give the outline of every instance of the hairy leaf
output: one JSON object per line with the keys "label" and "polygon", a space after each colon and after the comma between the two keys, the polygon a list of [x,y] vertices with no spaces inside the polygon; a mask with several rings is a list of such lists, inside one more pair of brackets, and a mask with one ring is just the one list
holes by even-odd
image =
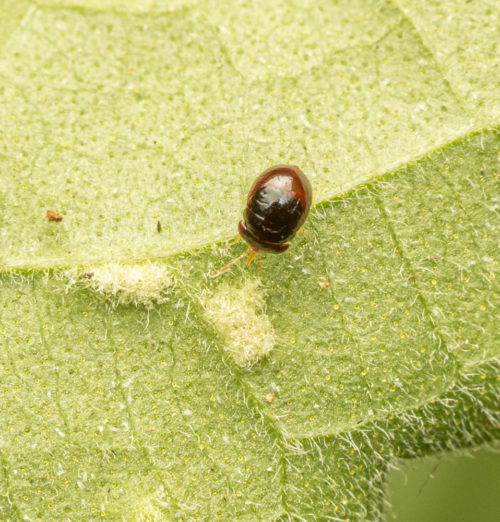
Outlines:
{"label": "hairy leaf", "polygon": [[[323,2],[109,1],[50,0],[27,2],[0,1],[0,216],[0,519],[261,520],[375,520],[383,516],[386,471],[396,457],[408,458],[487,443],[500,437],[497,312],[499,304],[499,114],[497,32],[498,16],[494,3],[423,2],[387,1]],[[248,187],[258,173],[275,163],[298,164],[319,190],[308,222],[287,253],[263,256],[261,277],[256,268],[240,266],[218,278],[209,278],[245,249],[243,245],[220,248],[234,236]],[[63,221],[47,220],[47,210],[58,210]]]}

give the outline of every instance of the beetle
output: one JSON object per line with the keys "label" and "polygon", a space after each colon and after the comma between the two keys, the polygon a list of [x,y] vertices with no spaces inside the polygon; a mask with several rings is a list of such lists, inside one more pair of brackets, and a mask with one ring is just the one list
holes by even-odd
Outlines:
{"label": "beetle", "polygon": [[247,266],[251,263],[256,254],[267,253],[281,253],[288,249],[290,242],[306,220],[312,204],[313,194],[310,182],[302,171],[297,166],[287,165],[276,165],[262,172],[256,179],[249,190],[246,200],[246,207],[243,213],[243,218],[238,225],[239,236],[245,240],[249,246],[247,251],[219,271],[214,277],[220,275],[248,254]]}

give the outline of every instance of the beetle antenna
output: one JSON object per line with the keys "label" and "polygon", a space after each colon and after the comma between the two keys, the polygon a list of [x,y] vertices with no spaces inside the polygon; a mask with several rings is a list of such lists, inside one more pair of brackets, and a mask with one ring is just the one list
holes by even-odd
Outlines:
{"label": "beetle antenna", "polygon": [[240,242],[241,238],[242,237],[238,234],[236,238],[232,241],[228,243],[227,243],[222,247],[224,251],[225,250],[228,249],[236,244]]}
{"label": "beetle antenna", "polygon": [[319,191],[327,185],[329,184],[329,181],[326,181],[315,187],[313,191],[312,200],[311,206],[313,207],[316,203],[317,198]]}
{"label": "beetle antenna", "polygon": [[[230,263],[225,266],[218,272],[212,275],[209,275],[210,278],[215,278],[221,275],[225,272],[229,270],[232,266],[236,264],[240,261],[250,253],[250,254],[249,258],[253,259],[254,254],[256,253],[251,249],[250,245],[245,252],[236,258],[231,261]],[[247,260],[247,267],[248,265],[249,264]]]}

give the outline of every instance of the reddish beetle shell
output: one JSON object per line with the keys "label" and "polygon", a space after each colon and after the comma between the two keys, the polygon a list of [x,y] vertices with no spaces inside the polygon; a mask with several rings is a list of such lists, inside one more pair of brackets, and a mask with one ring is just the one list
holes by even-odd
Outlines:
{"label": "reddish beetle shell", "polygon": [[265,171],[257,177],[250,190],[247,197],[247,205],[243,215],[244,219],[239,222],[239,233],[255,252],[266,252],[279,253],[285,251],[289,246],[288,241],[292,239],[306,220],[312,203],[312,189],[309,181],[305,175],[297,166],[277,165]]}

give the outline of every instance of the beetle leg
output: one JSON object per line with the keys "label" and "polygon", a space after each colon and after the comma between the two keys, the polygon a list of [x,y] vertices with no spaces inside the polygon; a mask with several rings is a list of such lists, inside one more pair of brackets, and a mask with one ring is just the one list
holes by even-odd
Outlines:
{"label": "beetle leg", "polygon": [[255,257],[256,253],[256,251],[252,249],[246,262],[245,265],[248,267],[251,263]]}
{"label": "beetle leg", "polygon": [[214,278],[219,276],[230,269],[232,266],[236,264],[248,254],[252,247],[248,247],[246,251],[242,254],[236,258],[231,261],[230,263],[225,266],[218,272],[209,276],[210,278]]}

